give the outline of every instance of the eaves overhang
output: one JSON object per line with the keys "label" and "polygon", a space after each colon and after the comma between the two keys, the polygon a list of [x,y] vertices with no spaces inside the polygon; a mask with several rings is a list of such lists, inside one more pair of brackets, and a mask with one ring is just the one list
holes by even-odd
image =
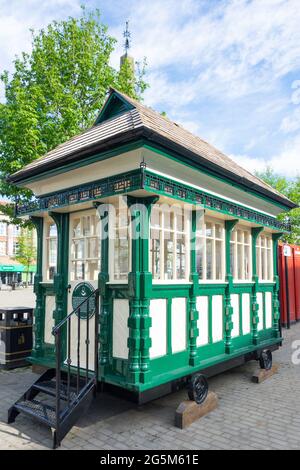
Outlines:
{"label": "eaves overhang", "polygon": [[250,191],[282,206],[283,210],[289,210],[298,207],[298,205],[286,198],[276,194],[260,186],[233,172],[221,167],[181,145],[144,126],[139,127],[116,135],[100,143],[96,143],[81,150],[69,154],[59,161],[48,161],[34,168],[21,170],[7,177],[7,181],[16,185],[22,186],[28,179],[46,177],[48,172],[81,161],[85,158],[108,151],[116,149],[120,146],[125,144],[129,144],[141,139],[153,146],[168,152],[174,153],[180,160],[189,164],[203,171],[209,171],[212,176],[219,177],[231,184],[237,185],[245,191]]}

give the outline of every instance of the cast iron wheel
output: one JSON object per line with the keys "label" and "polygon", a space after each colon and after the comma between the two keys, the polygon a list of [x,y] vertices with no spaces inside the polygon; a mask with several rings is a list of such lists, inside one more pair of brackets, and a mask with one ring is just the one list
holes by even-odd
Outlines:
{"label": "cast iron wheel", "polygon": [[190,400],[194,401],[198,404],[202,404],[205,400],[207,398],[208,392],[208,384],[207,380],[205,376],[201,374],[196,374],[194,375],[193,375],[188,385],[188,396]]}
{"label": "cast iron wheel", "polygon": [[270,370],[272,369],[272,354],[270,350],[264,350],[262,352],[259,360],[261,369]]}

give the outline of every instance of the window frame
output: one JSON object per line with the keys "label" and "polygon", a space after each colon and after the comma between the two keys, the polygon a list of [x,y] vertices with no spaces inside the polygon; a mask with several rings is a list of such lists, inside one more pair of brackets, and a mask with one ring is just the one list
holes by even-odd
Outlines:
{"label": "window frame", "polygon": [[[108,222],[109,228],[109,234],[114,235],[109,239],[108,262],[108,266],[109,284],[128,284],[128,275],[132,268],[132,247],[131,224],[131,216],[130,209],[127,204],[121,204],[117,203],[113,207],[113,213],[112,211],[112,207],[109,208]],[[128,271],[126,279],[115,279],[115,236],[116,230],[127,230],[128,254]],[[120,220],[117,215],[119,211],[127,211],[127,225],[120,225],[118,221]]]}
{"label": "window frame", "polygon": [[[241,284],[244,283],[249,283],[253,282],[252,256],[252,237],[251,228],[245,226],[241,224],[237,224],[231,233],[230,240],[230,271],[233,278],[233,282]],[[249,274],[248,278],[245,278],[245,252],[247,246],[249,250]],[[231,265],[231,247],[234,246],[234,268],[232,272]],[[242,248],[242,257],[240,261],[238,253],[238,248],[240,245]],[[238,233],[240,230],[242,233],[242,241],[238,241]],[[249,239],[249,243],[245,243],[245,232],[247,232]],[[242,272],[242,277],[240,278],[238,274],[240,267]],[[234,240],[232,240],[232,236],[234,236]]]}
{"label": "window frame", "polygon": [[[149,226],[149,271],[151,272],[153,284],[190,284],[190,260],[191,238],[191,210],[186,210],[185,208],[178,205],[168,205],[168,203],[163,202],[156,204],[152,207]],[[160,277],[155,279],[152,267],[152,251],[152,238],[151,236],[152,230],[159,231],[160,253]],[[180,239],[179,234],[185,238],[185,279],[177,278],[177,240]],[[164,235],[167,233],[172,234],[173,247],[172,252],[172,265],[173,279],[166,279],[165,247],[165,241],[169,239]],[[180,210],[180,213],[183,217],[183,230],[177,230],[178,224],[178,215],[176,212],[176,208]],[[152,217],[155,210],[159,212],[159,225],[152,225]],[[165,227],[165,220],[167,212],[170,219],[169,229]],[[172,214],[174,219],[172,228],[171,219]],[[175,206],[175,210],[171,208]],[[168,206],[170,209],[166,210]]]}
{"label": "window frame", "polygon": [[[83,210],[85,211],[75,212],[70,214],[69,258],[69,281],[73,283],[80,282],[92,282],[98,280],[98,274],[96,279],[90,279],[87,275],[89,262],[98,262],[97,274],[101,269],[101,250],[100,227],[100,221],[96,209]],[[95,223],[94,232],[87,236],[84,232],[84,218],[95,216]],[[88,241],[95,238],[98,243],[98,257],[88,257]],[[83,257],[73,257],[75,245],[74,242],[83,240]],[[76,263],[81,262],[84,266],[84,274],[82,279],[76,279]],[[73,223],[75,219],[80,219],[80,232],[79,236],[73,234],[74,227]]]}
{"label": "window frame", "polygon": [[[256,244],[256,248],[255,246],[256,252],[255,254],[256,258],[256,270],[259,282],[262,283],[274,283],[274,273],[273,250],[273,245],[272,234],[264,231],[257,237]],[[267,279],[263,279],[263,271],[262,254],[264,259],[265,270],[267,274]],[[263,238],[267,243],[264,247],[261,243]]]}
{"label": "window frame", "polygon": [[50,236],[50,228],[52,225],[56,226],[55,221],[49,217],[48,217],[44,219],[44,228],[43,226],[44,234],[44,239],[43,262],[43,282],[49,283],[53,283],[54,281],[54,276],[51,280],[49,274],[49,272],[50,267],[52,267],[49,262],[50,258],[50,253],[49,249],[50,245],[50,240],[55,240],[56,238],[56,262],[54,266],[55,270],[54,271],[54,275],[56,274],[57,270],[57,235],[56,237],[52,236]]}
{"label": "window frame", "polygon": [[[226,281],[226,243],[225,220],[216,218],[202,214],[201,216],[197,221],[197,225],[195,237],[196,241],[196,247],[195,245],[196,255],[196,269],[199,276],[199,284],[224,284]],[[207,260],[206,241],[207,239],[212,240],[212,279],[207,279]],[[199,238],[205,241],[203,245],[203,277],[200,277],[197,264],[197,252]],[[222,253],[221,260],[221,279],[216,279],[216,241],[221,241],[221,249]],[[215,233],[216,229],[216,225],[221,225],[222,237],[220,238],[216,238]],[[212,236],[207,237],[206,230],[206,224],[208,223],[212,224]],[[200,232],[198,223],[200,222],[201,217],[203,220],[203,233]]]}

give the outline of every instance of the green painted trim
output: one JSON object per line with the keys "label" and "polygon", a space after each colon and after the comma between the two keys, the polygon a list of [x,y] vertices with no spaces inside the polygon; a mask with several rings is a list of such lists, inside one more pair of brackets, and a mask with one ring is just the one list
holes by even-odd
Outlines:
{"label": "green painted trim", "polygon": [[233,309],[231,303],[231,295],[233,291],[233,274],[231,270],[230,256],[231,236],[232,231],[239,221],[236,219],[233,219],[225,221],[225,262],[226,280],[228,283],[225,290],[224,307],[224,314],[225,347],[225,351],[228,355],[232,352],[233,344],[232,339],[233,321],[232,323]]}
{"label": "green painted trim", "polygon": [[[101,123],[131,110],[135,108],[134,107],[133,105],[127,101],[120,95],[115,91],[113,91],[109,96],[101,110],[95,122],[94,126],[95,126]],[[120,102],[120,111],[117,113],[114,112],[114,107],[116,103],[113,103],[114,99]]]}
{"label": "green painted trim", "polygon": [[43,355],[44,340],[45,318],[45,308],[43,290],[41,285],[43,278],[43,233],[44,229],[43,218],[39,217],[30,217],[31,222],[34,224],[37,234],[37,253],[36,272],[34,282],[34,292],[36,296],[36,304],[34,312],[35,324],[34,323],[35,339],[34,348],[32,352],[32,355],[37,358]]}
{"label": "green painted trim", "polygon": [[233,217],[237,217],[240,219],[249,221],[259,225],[263,225],[278,230],[278,229],[283,230],[286,225],[279,222],[276,217],[272,217],[253,209],[249,209],[241,204],[230,202],[221,197],[215,196],[204,190],[198,190],[186,184],[175,181],[170,178],[165,177],[158,174],[153,171],[143,169],[144,175],[143,179],[144,183],[143,189],[153,193],[165,196],[178,200],[187,202],[193,204],[198,204],[205,208]]}
{"label": "green painted trim", "polygon": [[[53,313],[54,323],[55,326],[61,322],[67,315],[68,311],[68,300],[69,268],[69,213],[62,213],[50,212],[49,215],[54,221],[57,227],[57,270],[54,276],[54,283],[53,283],[56,299],[56,306]],[[62,359],[66,353],[67,341],[67,325],[65,325],[62,336]]]}
{"label": "green painted trim", "polygon": [[259,334],[258,330],[259,318],[259,306],[257,302],[257,293],[259,290],[259,282],[257,273],[256,254],[256,247],[257,239],[260,234],[263,230],[263,227],[255,227],[251,229],[252,241],[252,269],[253,283],[251,299],[252,323],[252,329],[253,345],[257,345],[259,341]]}

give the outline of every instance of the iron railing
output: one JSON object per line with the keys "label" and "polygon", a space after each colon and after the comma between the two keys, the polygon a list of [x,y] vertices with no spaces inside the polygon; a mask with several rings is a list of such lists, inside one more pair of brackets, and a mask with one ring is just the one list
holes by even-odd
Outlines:
{"label": "iron railing", "polygon": [[[99,316],[99,291],[97,288],[77,306],[71,313],[52,329],[52,333],[55,338],[56,362],[56,431],[59,432],[60,424],[64,418],[88,391],[93,387],[95,391],[97,387],[98,369],[98,338]],[[90,322],[92,317],[94,317],[94,331],[95,335],[94,346],[94,370],[90,370],[89,358],[90,348]],[[86,360],[84,365],[80,363],[82,339],[85,337]],[[75,365],[73,364],[71,356],[72,352],[72,345],[74,340],[77,345]],[[72,335],[72,322],[75,318],[77,316],[77,323],[76,336]],[[61,414],[61,403],[63,398],[68,403]],[[64,338],[67,338],[66,353],[61,345],[65,344]],[[86,319],[84,331],[82,331],[82,319]],[[62,371],[65,372],[66,378],[62,383]]]}

